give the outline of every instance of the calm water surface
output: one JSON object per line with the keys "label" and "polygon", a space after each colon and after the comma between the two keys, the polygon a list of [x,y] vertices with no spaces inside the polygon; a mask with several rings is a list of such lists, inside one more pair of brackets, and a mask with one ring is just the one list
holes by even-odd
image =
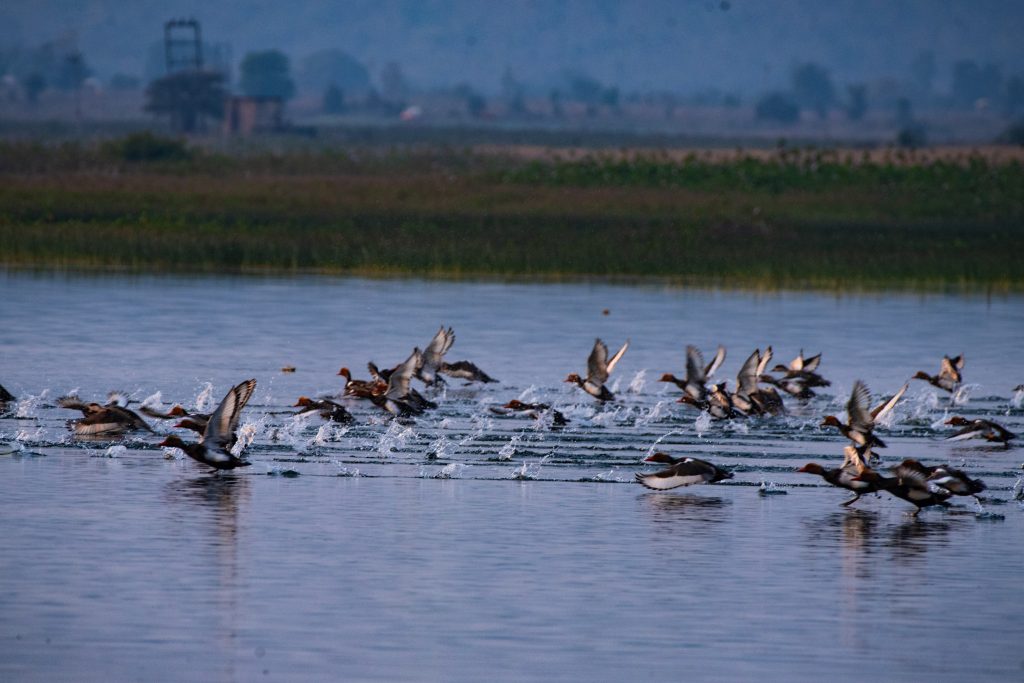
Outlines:
{"label": "calm water surface", "polygon": [[[1023,510],[1017,501],[1024,450],[945,441],[948,415],[989,416],[1020,433],[1024,299],[927,296],[752,295],[644,287],[478,284],[401,281],[39,277],[0,273],[0,383],[18,397],[0,426],[0,680],[751,680],[1021,680],[1024,676]],[[959,466],[989,484],[983,508],[969,499],[911,518],[903,501],[868,495],[851,510],[838,507],[846,494],[794,469],[809,461],[838,464],[844,439],[817,426],[823,414],[841,413],[852,382],[861,377],[878,396],[895,390],[918,369],[935,373],[942,354],[966,353],[965,390],[958,405],[915,382],[883,435],[885,466],[907,457]],[[220,477],[158,445],[161,434],[85,443],[74,440],[54,399],[72,391],[94,400],[117,388],[143,400],[202,407],[248,376],[260,382],[242,421],[255,440],[248,454],[254,466]],[[770,344],[784,363],[801,350],[825,353],[820,371],[834,383],[808,404],[787,401],[788,417],[711,424],[675,401],[679,390],[655,381],[664,371],[682,374],[687,343],[730,349],[719,378],[731,380],[749,351]],[[345,428],[291,415],[298,395],[337,394],[342,364],[364,377],[367,360],[390,366],[426,344],[442,322],[458,333],[449,360],[471,359],[502,382],[482,388],[450,383],[435,412],[401,425],[367,404],[352,404],[357,423]],[[631,482],[654,447],[713,460],[736,474],[725,484],[654,493]],[[633,340],[611,383],[621,400],[603,408],[560,379],[583,369],[595,335],[614,346]],[[572,422],[563,430],[489,410],[515,397],[554,403]]]}

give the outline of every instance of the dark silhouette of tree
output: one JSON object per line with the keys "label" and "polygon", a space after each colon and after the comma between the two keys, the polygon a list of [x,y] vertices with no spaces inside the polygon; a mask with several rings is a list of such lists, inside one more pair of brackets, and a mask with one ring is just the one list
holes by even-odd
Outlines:
{"label": "dark silhouette of tree", "polygon": [[522,83],[516,79],[510,67],[506,67],[502,75],[500,84],[501,86],[502,97],[511,114],[522,114],[526,112],[524,93],[524,87]]}
{"label": "dark silhouette of tree", "polygon": [[39,95],[46,89],[47,85],[46,78],[40,73],[35,71],[28,74],[24,79],[22,83],[27,99],[30,104],[35,104],[38,100]]}
{"label": "dark silhouette of tree", "polygon": [[83,54],[78,51],[74,51],[67,54],[61,61],[56,77],[54,85],[61,89],[70,91],[79,89],[85,80],[91,75],[92,71],[87,65]]}
{"label": "dark silhouette of tree", "polygon": [[787,124],[795,123],[800,117],[800,108],[792,97],[782,92],[771,92],[762,97],[755,106],[755,115],[758,120],[769,121]]}
{"label": "dark silhouette of tree", "polygon": [[253,97],[277,97],[287,100],[294,95],[295,87],[290,75],[290,66],[288,57],[283,53],[277,50],[269,50],[248,53],[241,63],[239,87],[244,94]]}
{"label": "dark silhouette of tree", "polygon": [[332,85],[341,88],[344,92],[365,93],[371,88],[371,78],[367,67],[346,52],[336,49],[327,49],[312,53],[303,59],[299,71],[299,81],[303,87],[315,91],[324,91]]}
{"label": "dark silhouette of tree", "polygon": [[146,88],[146,102],[144,109],[152,114],[169,116],[173,127],[181,132],[194,132],[200,128],[204,117],[208,116],[217,119],[222,118],[226,94],[223,73],[209,71],[177,72],[154,81]]}
{"label": "dark silhouette of tree", "polygon": [[852,84],[847,86],[847,102],[845,108],[847,118],[851,121],[861,121],[864,117],[867,111],[867,87],[863,84]]}
{"label": "dark silhouette of tree", "polygon": [[467,113],[474,118],[480,118],[486,110],[486,101],[484,97],[473,89],[470,85],[464,83],[456,86],[454,93],[464,101]]}
{"label": "dark silhouette of tree", "polygon": [[328,86],[323,95],[322,108],[324,113],[329,114],[340,114],[344,112],[345,106],[344,91],[334,83]]}
{"label": "dark silhouette of tree", "polygon": [[1007,114],[1011,115],[1016,115],[1019,110],[1024,109],[1024,75],[1016,75],[1007,80],[1004,105]]}
{"label": "dark silhouette of tree", "polygon": [[835,89],[828,71],[815,63],[808,62],[797,66],[792,75],[793,90],[798,103],[815,111],[820,118],[825,118],[835,99]]}

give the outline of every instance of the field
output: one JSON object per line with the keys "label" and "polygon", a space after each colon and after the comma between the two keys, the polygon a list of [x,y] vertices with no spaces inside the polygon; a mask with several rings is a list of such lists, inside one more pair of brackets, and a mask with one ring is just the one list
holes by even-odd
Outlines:
{"label": "field", "polygon": [[750,152],[556,151],[507,147],[466,149],[444,147],[202,150],[155,138],[137,136],[107,143],[46,145],[9,142],[0,147],[0,263],[8,268],[237,273],[319,273],[477,278],[580,279],[655,279],[675,284],[763,289],[1020,291],[1024,280],[1024,167],[1018,149],[903,151],[781,149]]}

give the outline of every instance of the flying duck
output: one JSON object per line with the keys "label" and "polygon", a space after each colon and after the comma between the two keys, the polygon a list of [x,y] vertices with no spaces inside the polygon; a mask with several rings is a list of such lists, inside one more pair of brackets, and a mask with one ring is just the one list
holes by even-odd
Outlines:
{"label": "flying duck", "polygon": [[231,452],[238,439],[236,432],[240,420],[241,412],[253,393],[256,386],[256,379],[250,379],[231,388],[211,415],[198,443],[186,443],[175,435],[167,436],[159,446],[177,448],[193,459],[212,468],[211,472],[249,466],[251,463],[238,457]]}
{"label": "flying duck", "polygon": [[444,380],[437,376],[443,362],[443,358],[455,341],[454,330],[450,327],[446,330],[442,325],[420,356],[420,365],[416,368],[415,376],[429,386],[439,382],[443,384]]}
{"label": "flying duck", "polygon": [[873,429],[876,424],[889,414],[906,391],[909,385],[905,383],[895,395],[884,400],[873,408],[869,409],[870,393],[864,381],[856,380],[853,386],[850,398],[847,403],[847,411],[849,424],[843,424],[835,416],[829,415],[824,418],[821,426],[833,426],[858,446],[869,446],[884,448],[885,444],[882,440],[873,434]]}
{"label": "flying duck", "polygon": [[657,452],[646,458],[644,462],[653,462],[670,465],[667,469],[648,474],[638,473],[635,476],[636,481],[646,487],[655,490],[666,490],[678,487],[704,483],[713,483],[726,479],[734,478],[732,473],[721,469],[706,461],[688,457],[676,458],[661,452]]}
{"label": "flying duck", "polygon": [[153,433],[154,431],[138,414],[124,406],[126,399],[121,392],[111,392],[108,396],[108,401],[104,406],[94,402],[84,403],[76,394],[58,398],[56,403],[59,407],[82,411],[83,417],[73,422],[74,433],[79,436],[108,436],[121,435],[133,430],[141,430]]}
{"label": "flying duck", "polygon": [[991,442],[1001,443],[1008,445],[1009,440],[1016,438],[1016,434],[1011,432],[1001,425],[993,421],[982,419],[969,420],[960,416],[954,416],[945,422],[945,424],[960,427],[961,429],[946,439],[948,441],[959,441],[979,437]]}
{"label": "flying duck", "polygon": [[426,406],[422,403],[425,399],[412,398],[409,384],[421,363],[422,352],[416,347],[409,357],[390,373],[385,392],[379,395],[375,394],[369,396],[370,400],[379,407],[397,416],[407,416],[423,414]]}
{"label": "flying duck", "polygon": [[726,357],[726,351],[723,346],[719,346],[711,363],[705,365],[701,350],[691,345],[686,347],[686,375],[684,380],[677,379],[674,374],[666,373],[658,380],[662,382],[671,382],[681,389],[697,403],[706,402],[706,382],[721,365]]}
{"label": "flying duck", "polygon": [[492,408],[492,412],[499,414],[507,414],[507,411],[518,413],[540,420],[549,411],[551,411],[553,427],[561,427],[567,425],[569,421],[564,414],[556,409],[552,409],[550,405],[545,403],[528,403],[515,399],[513,399],[499,409]]}
{"label": "flying duck", "polygon": [[786,413],[781,397],[773,387],[765,389],[759,387],[759,381],[772,357],[772,349],[769,345],[762,356],[760,349],[756,349],[745,361],[737,376],[737,387],[731,398],[733,407],[747,415],[781,415]]}
{"label": "flying duck", "polygon": [[470,361],[464,360],[452,363],[442,362],[438,370],[439,373],[453,378],[466,380],[470,382],[493,383],[499,382],[490,376]]}
{"label": "flying duck", "polygon": [[[366,399],[375,394],[380,394],[386,391],[387,385],[386,381],[378,379],[370,380],[354,380],[348,367],[343,367],[339,370],[338,375],[343,376],[346,380],[343,393],[348,396],[353,396]],[[375,370],[376,365],[371,364]]]}
{"label": "flying duck", "polygon": [[350,423],[355,419],[344,406],[332,400],[326,398],[318,400],[314,400],[301,395],[293,407],[297,407],[301,408],[296,415],[300,415],[315,411],[319,413],[320,417],[326,420],[342,423]]}
{"label": "flying duck", "polygon": [[609,401],[614,400],[614,394],[604,385],[609,376],[628,348],[630,342],[627,340],[614,356],[609,359],[607,346],[599,337],[595,342],[592,350],[588,358],[588,373],[586,379],[582,379],[578,374],[574,373],[569,374],[564,381],[576,384],[587,393],[602,401]]}
{"label": "flying duck", "polygon": [[798,356],[790,362],[788,366],[780,363],[775,366],[771,372],[784,372],[783,380],[799,380],[807,387],[828,387],[831,383],[816,372],[821,360],[821,353],[806,359],[801,348]]}
{"label": "flying duck", "polygon": [[934,376],[929,375],[923,371],[919,371],[914,375],[912,379],[918,379],[926,381],[936,387],[951,393],[956,391],[962,381],[962,376],[961,372],[965,362],[963,353],[954,358],[945,355],[941,361],[939,374]]}

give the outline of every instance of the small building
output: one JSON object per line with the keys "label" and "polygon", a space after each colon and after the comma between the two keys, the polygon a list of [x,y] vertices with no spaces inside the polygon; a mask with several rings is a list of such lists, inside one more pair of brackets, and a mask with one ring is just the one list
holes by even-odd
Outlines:
{"label": "small building", "polygon": [[225,102],[224,120],[223,129],[225,134],[246,136],[257,133],[279,132],[285,130],[284,113],[284,101],[281,97],[269,96],[229,96]]}

